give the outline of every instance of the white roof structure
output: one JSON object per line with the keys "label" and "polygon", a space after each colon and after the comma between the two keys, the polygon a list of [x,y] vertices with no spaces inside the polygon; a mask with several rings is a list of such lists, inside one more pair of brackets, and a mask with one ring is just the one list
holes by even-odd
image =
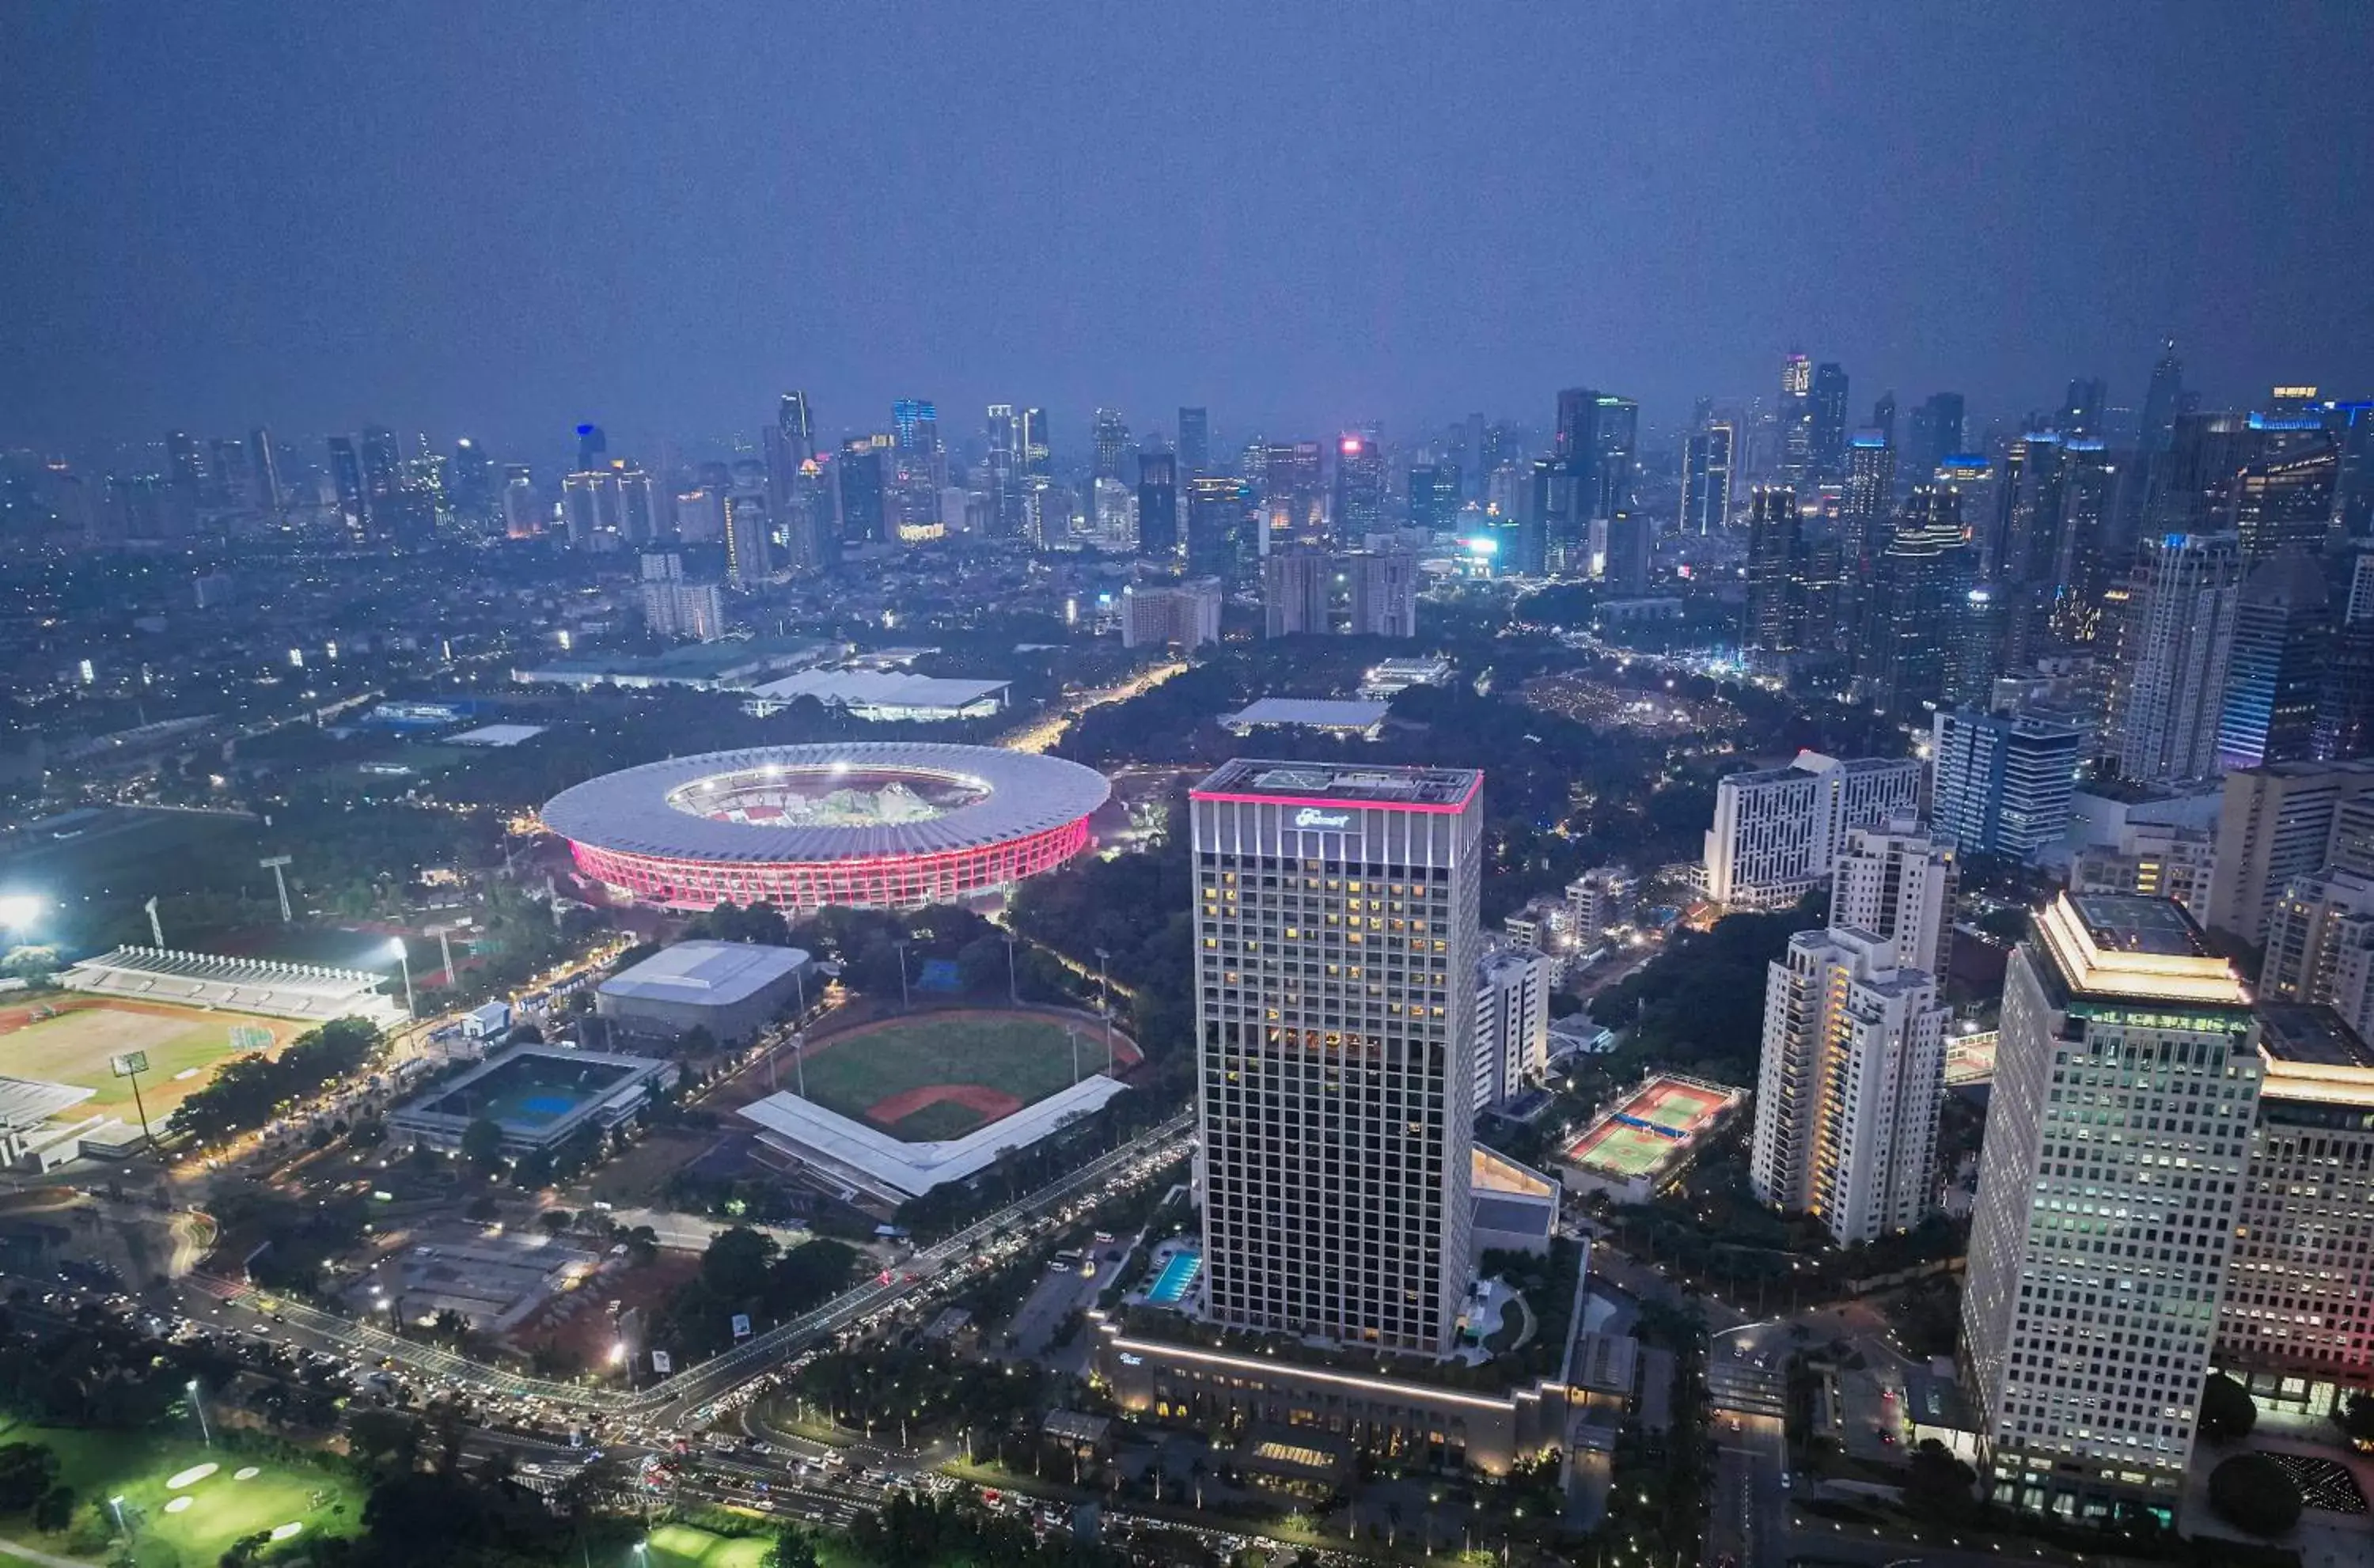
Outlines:
{"label": "white roof structure", "polygon": [[1239,734],[1262,726],[1282,726],[1372,733],[1381,728],[1390,708],[1385,701],[1263,697],[1220,720],[1224,727]]}
{"label": "white roof structure", "polygon": [[[1079,822],[1107,803],[1111,784],[1094,770],[1057,758],[994,748],[921,743],[861,743],[745,749],[677,758],[605,775],[571,788],[546,803],[540,815],[548,829],[579,844],[629,853],[705,861],[811,862],[972,850]],[[948,802],[904,819],[817,823],[757,816],[794,797],[813,800],[845,791],[883,790],[890,784],[919,786]]]}
{"label": "white roof structure", "polygon": [[829,707],[840,707],[859,717],[903,718],[959,717],[974,711],[1002,708],[1009,681],[934,677],[881,670],[806,670],[754,688],[752,695],[772,703],[785,703],[808,696]]}
{"label": "white roof structure", "polygon": [[39,1127],[96,1095],[95,1089],[18,1078],[0,1077],[0,1131],[16,1131]]}
{"label": "white roof structure", "polygon": [[490,723],[449,737],[446,743],[476,746],[505,747],[518,744],[546,731],[547,726],[512,723]]}
{"label": "white roof structure", "polygon": [[357,1015],[386,1025],[401,1017],[401,1007],[376,990],[389,977],[382,973],[130,946],[78,962],[59,978],[68,989],[131,999],[319,1022]]}
{"label": "white roof structure", "polygon": [[1027,1146],[1047,1136],[1072,1117],[1095,1111],[1126,1086],[1102,1075],[1086,1079],[960,1138],[946,1141],[907,1142],[788,1092],[777,1093],[741,1108],[737,1114],[758,1126],[761,1141],[827,1174],[889,1199],[899,1202],[946,1183],[965,1179],[992,1165],[1000,1149]]}
{"label": "white roof structure", "polygon": [[598,994],[613,998],[723,1006],[742,1001],[810,962],[810,954],[804,950],[781,946],[712,941],[691,941],[676,944],[599,984]]}

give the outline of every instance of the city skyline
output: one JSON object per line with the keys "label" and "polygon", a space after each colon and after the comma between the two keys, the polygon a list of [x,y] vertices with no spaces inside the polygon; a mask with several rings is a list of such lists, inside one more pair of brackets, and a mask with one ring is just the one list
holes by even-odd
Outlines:
{"label": "city skyline", "polygon": [[[2343,76],[2374,22],[2343,6],[2277,13],[2239,30],[2209,7],[2166,12],[2140,35],[2114,16],[2056,18],[2066,47],[2044,53],[1960,16],[1770,19],[1678,29],[1668,13],[1596,18],[1589,30],[1506,11],[1470,18],[1486,75],[1412,80],[1434,42],[1418,16],[1263,18],[1263,50],[1239,48],[1252,14],[1132,18],[1133,59],[1179,63],[1168,94],[1015,94],[1004,83],[1089,73],[1108,32],[1025,16],[991,29],[923,10],[893,91],[875,66],[843,67],[855,18],[827,15],[798,34],[696,13],[664,30],[593,18],[558,36],[524,18],[396,8],[354,19],[219,8],[192,29],[63,8],[25,14],[6,72],[19,110],[11,173],[48,199],[25,211],[18,309],[0,335],[5,438],[51,443],[164,428],[334,430],[384,417],[513,446],[582,417],[640,435],[749,428],[783,385],[815,389],[822,430],[872,429],[899,396],[934,396],[961,434],[973,408],[1019,395],[1077,425],[1107,404],[1167,430],[1178,405],[1209,406],[1228,430],[1320,434],[1373,417],[1401,435],[1468,412],[1540,407],[1562,385],[1606,386],[1639,401],[1651,427],[1678,430],[1694,397],[1769,394],[1778,357],[1797,347],[1854,377],[1853,415],[1889,387],[1907,406],[1942,389],[2005,421],[2051,407],[2071,377],[2105,378],[2112,405],[2137,406],[2158,339],[2178,337],[2191,383],[2230,404],[2274,381],[2368,382],[2374,329],[2345,305],[2350,263],[2366,250],[2367,107]],[[1603,157],[1577,171],[1558,117],[1578,94],[1599,111]],[[2248,145],[2288,171],[2277,191],[2195,149]],[[328,77],[335,108],[291,113],[282,85]],[[1458,88],[1490,81],[1498,113],[1469,112]],[[641,61],[638,92],[607,90],[618,58]],[[2290,88],[2280,101],[2251,87],[2279,64]],[[1441,112],[1404,114],[1433,86]],[[2304,210],[2286,191],[2334,193]]]}

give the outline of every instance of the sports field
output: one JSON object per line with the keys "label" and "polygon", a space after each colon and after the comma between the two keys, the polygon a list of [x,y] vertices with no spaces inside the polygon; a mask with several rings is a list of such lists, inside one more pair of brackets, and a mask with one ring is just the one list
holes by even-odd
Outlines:
{"label": "sports field", "polygon": [[[160,1124],[184,1098],[209,1081],[213,1069],[234,1055],[259,1048],[277,1050],[305,1028],[296,1021],[109,998],[69,996],[41,1004],[18,1004],[0,1011],[0,1075],[93,1088],[99,1093],[81,1108],[88,1113],[136,1117],[131,1082],[112,1076],[110,1059],[130,1051],[146,1051],[149,1068],[139,1080],[139,1094],[152,1124]],[[41,1006],[56,1008],[55,1016],[37,1020],[32,1014]],[[234,1044],[234,1031],[247,1031],[247,1044]]]}
{"label": "sports field", "polygon": [[[869,1024],[809,1044],[804,1069],[806,1095],[822,1106],[911,1142],[953,1140],[1069,1086],[1074,1081],[1075,1052],[1067,1028],[1078,1032],[1077,1066],[1082,1078],[1103,1071],[1105,1060],[1102,1030],[1087,1021],[1026,1012],[953,1010]],[[1138,1059],[1135,1047],[1117,1035],[1116,1064],[1126,1067]],[[790,1089],[793,1076],[778,1069],[778,1082]]]}
{"label": "sports field", "polygon": [[[661,1525],[651,1530],[648,1539],[652,1568],[760,1568],[774,1540],[771,1532],[745,1537],[728,1537],[679,1522]],[[785,1498],[786,1512],[773,1517],[807,1527],[823,1568],[845,1568],[861,1561],[849,1555],[838,1538],[803,1525],[800,1515],[803,1510],[792,1498]]]}
{"label": "sports field", "polygon": [[1699,1131],[1738,1098],[1737,1094],[1663,1076],[1649,1081],[1612,1109],[1603,1114],[1569,1149],[1567,1158],[1578,1165],[1628,1179],[1652,1175],[1685,1153]]}
{"label": "sports field", "polygon": [[181,1568],[216,1562],[233,1542],[251,1534],[296,1528],[286,1538],[351,1534],[359,1522],[362,1493],[351,1480],[335,1472],[286,1465],[222,1448],[207,1449],[197,1437],[166,1438],[154,1433],[11,1425],[0,1430],[0,1443],[39,1443],[53,1448],[61,1461],[60,1480],[81,1498],[68,1530],[44,1536],[21,1515],[7,1521],[5,1533],[37,1548],[98,1562],[107,1559],[115,1533],[109,1499],[120,1497],[135,1562],[143,1568]]}

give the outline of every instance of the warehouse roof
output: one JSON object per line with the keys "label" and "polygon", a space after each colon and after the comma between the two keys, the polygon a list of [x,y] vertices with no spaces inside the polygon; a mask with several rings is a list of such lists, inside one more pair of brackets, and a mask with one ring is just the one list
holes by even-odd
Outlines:
{"label": "warehouse roof", "polygon": [[609,998],[724,1006],[745,1000],[808,963],[811,955],[799,948],[705,940],[676,943],[601,983],[598,993]]}

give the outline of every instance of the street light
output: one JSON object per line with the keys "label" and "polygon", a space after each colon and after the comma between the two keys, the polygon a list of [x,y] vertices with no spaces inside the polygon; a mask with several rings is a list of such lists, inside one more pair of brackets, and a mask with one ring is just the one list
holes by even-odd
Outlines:
{"label": "street light", "polygon": [[408,952],[403,939],[399,938],[390,942],[389,955],[396,959],[402,966],[405,1000],[406,1016],[409,1021],[415,1014],[415,1000],[408,962]]}
{"label": "street light", "polygon": [[0,930],[22,930],[36,921],[47,907],[47,900],[39,895],[28,893],[0,895]]}
{"label": "street light", "polygon": [[119,1534],[123,1535],[128,1539],[129,1533],[123,1512],[123,1498],[122,1494],[114,1494],[108,1499],[109,1504],[115,1519]]}
{"label": "street light", "polygon": [[203,1397],[200,1384],[194,1377],[186,1385],[192,1404],[201,1428],[202,1437],[206,1447],[211,1448],[211,1437],[203,1405]]}

